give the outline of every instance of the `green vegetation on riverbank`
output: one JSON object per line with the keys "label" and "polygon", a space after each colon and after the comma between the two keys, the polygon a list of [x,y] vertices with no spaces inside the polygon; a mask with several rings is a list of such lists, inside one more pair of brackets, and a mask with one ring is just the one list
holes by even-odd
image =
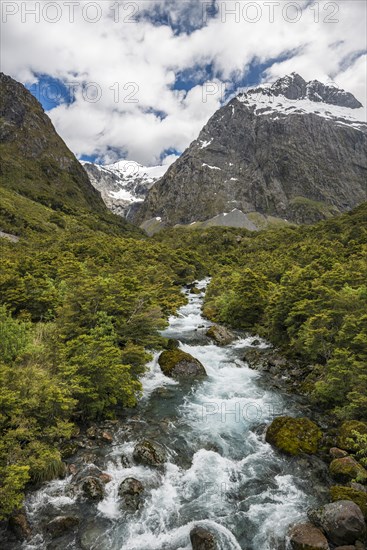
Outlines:
{"label": "green vegetation on riverbank", "polygon": [[168,316],[184,303],[181,286],[204,274],[199,257],[194,253],[174,250],[146,238],[118,237],[85,230],[76,233],[65,230],[54,235],[38,237],[33,234],[16,244],[0,239],[2,263],[0,270],[0,375],[2,390],[0,397],[0,477],[0,516],[5,517],[21,504],[23,490],[27,482],[37,483],[63,474],[63,448],[75,432],[76,424],[94,419],[111,418],[121,409],[135,406],[141,390],[140,377],[150,356],[148,350],[161,347],[163,340],[157,332],[165,326]]}
{"label": "green vegetation on riverbank", "polygon": [[202,231],[185,231],[174,229],[155,238],[173,246],[179,246],[199,252],[213,278],[206,294],[204,312],[210,319],[236,328],[258,333],[280,348],[290,357],[313,366],[311,375],[302,384],[301,389],[310,395],[317,405],[332,412],[340,419],[367,419],[367,202],[350,213],[315,225],[272,229],[256,234],[242,230],[213,228]]}
{"label": "green vegetation on riverbank", "polygon": [[[71,219],[54,231],[27,231],[17,244],[1,239],[0,302],[1,361],[0,375],[3,391],[0,398],[0,473],[2,480],[0,487],[1,516],[5,517],[21,504],[25,485],[50,479],[63,473],[63,450],[80,422],[113,417],[124,408],[134,406],[141,391],[140,379],[151,350],[165,344],[158,331],[165,325],[168,316],[185,302],[180,290],[181,285],[209,274],[213,277],[205,299],[205,313],[210,319],[241,329],[259,333],[281,348],[291,357],[313,365],[312,373],[301,385],[318,406],[335,413],[339,419],[365,419],[367,415],[367,318],[366,313],[367,291],[367,204],[351,213],[310,227],[293,227],[272,229],[256,234],[237,229],[215,228],[201,230],[171,229],[149,240],[133,228],[125,227],[122,236],[118,236],[118,224],[109,229],[97,223],[95,231]],[[363,452],[364,439],[361,435],[356,452]]]}

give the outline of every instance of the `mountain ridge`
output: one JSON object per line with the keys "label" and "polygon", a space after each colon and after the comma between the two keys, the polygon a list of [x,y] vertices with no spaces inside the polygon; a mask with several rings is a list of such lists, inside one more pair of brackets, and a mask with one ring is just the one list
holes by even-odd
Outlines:
{"label": "mountain ridge", "polygon": [[199,135],[159,181],[152,186],[134,219],[139,225],[160,217],[162,225],[191,224],[198,221],[206,221],[218,215],[237,209],[246,214],[252,212],[297,223],[311,223],[348,210],[367,199],[365,180],[367,175],[367,123],[358,120],[362,105],[352,94],[315,81],[308,83],[295,73],[278,81],[272,85],[254,88],[234,98],[212,116]]}

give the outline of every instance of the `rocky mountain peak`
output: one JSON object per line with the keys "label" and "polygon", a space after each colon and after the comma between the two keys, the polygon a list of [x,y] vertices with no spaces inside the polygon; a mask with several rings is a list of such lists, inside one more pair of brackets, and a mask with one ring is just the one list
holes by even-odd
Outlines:
{"label": "rocky mountain peak", "polygon": [[271,97],[277,97],[281,96],[289,101],[306,100],[318,103],[322,103],[352,109],[358,109],[364,106],[350,93],[339,88],[333,83],[324,84],[317,80],[306,82],[298,73],[294,72],[279,79],[271,85],[264,85],[250,89],[238,96],[243,99],[259,95],[263,95]]}
{"label": "rocky mountain peak", "polygon": [[245,90],[214,114],[195,140],[183,154],[151,188],[144,202],[140,205],[135,218],[138,223],[158,222],[163,225],[190,224],[201,222],[237,224],[242,223],[249,228],[249,222],[258,227],[279,222],[311,223],[350,209],[366,200],[367,148],[367,128],[361,103],[351,94],[331,84],[324,84],[316,80],[308,82],[295,72],[271,84]]}

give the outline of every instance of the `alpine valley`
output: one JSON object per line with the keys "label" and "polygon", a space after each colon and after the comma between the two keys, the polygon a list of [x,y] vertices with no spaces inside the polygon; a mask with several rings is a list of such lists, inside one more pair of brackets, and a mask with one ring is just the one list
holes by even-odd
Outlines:
{"label": "alpine valley", "polygon": [[367,480],[367,126],[363,119],[363,106],[351,93],[317,81],[307,82],[295,72],[270,84],[244,90],[214,114],[193,142],[172,165],[146,167],[126,158],[108,166],[78,161],[56,131],[39,102],[22,84],[0,73],[0,385],[0,547],[11,550],[366,550]]}

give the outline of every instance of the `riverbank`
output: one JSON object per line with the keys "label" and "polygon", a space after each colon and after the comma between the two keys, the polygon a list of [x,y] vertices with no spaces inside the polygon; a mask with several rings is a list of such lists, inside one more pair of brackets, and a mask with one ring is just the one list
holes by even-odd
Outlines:
{"label": "riverbank", "polygon": [[[211,323],[202,317],[201,308],[206,282],[200,285],[200,294],[187,293],[190,302],[181,308],[176,316],[171,317],[169,326],[162,336],[180,341],[180,349],[196,358],[204,365],[207,375],[204,380],[188,384],[163,376],[156,354],[143,380],[144,394],[137,408],[130,414],[119,421],[90,427],[89,432],[76,437],[77,453],[67,458],[68,474],[65,479],[55,481],[28,495],[26,506],[31,532],[26,543],[11,541],[10,550],[48,550],[71,548],[94,550],[162,550],[191,549],[190,532],[199,526],[214,533],[219,550],[271,550],[285,548],[288,526],[307,518],[307,510],[321,505],[326,499],[327,486],[324,482],[322,463],[315,458],[294,458],[276,453],[264,439],[263,427],[279,414],[300,415],[299,400],[280,391],[264,389],[260,374],[247,367],[243,360],[244,355],[251,349],[265,349],[266,343],[251,337],[239,339],[225,346],[215,345],[205,334]],[[145,439],[161,447],[165,455],[163,464],[142,464],[137,462],[136,447]],[[126,509],[126,495],[120,487],[127,479],[134,479],[142,485],[137,510]]]}

